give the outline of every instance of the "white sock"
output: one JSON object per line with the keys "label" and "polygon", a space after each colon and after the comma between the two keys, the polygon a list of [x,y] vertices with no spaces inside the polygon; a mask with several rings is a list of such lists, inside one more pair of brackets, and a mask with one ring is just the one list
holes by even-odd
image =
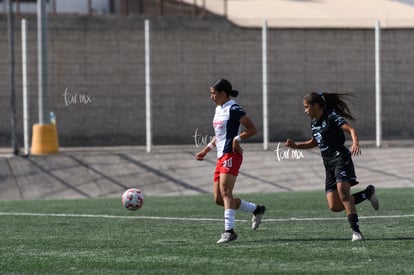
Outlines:
{"label": "white sock", "polygon": [[224,213],[225,225],[225,231],[230,230],[234,228],[235,220],[235,210],[233,209],[225,209]]}
{"label": "white sock", "polygon": [[253,213],[255,210],[257,206],[256,204],[246,201],[245,201],[241,199],[241,203],[239,209],[240,210],[246,212]]}

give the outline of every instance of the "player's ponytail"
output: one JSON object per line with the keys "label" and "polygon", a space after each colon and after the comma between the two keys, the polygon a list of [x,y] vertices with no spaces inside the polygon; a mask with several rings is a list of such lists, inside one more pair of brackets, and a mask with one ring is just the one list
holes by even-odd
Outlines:
{"label": "player's ponytail", "polygon": [[351,120],[355,120],[355,117],[351,113],[346,100],[345,101],[345,97],[354,95],[347,93],[335,93],[311,92],[303,98],[311,105],[315,103],[319,104],[322,108],[326,108],[333,109],[343,117]]}
{"label": "player's ponytail", "polygon": [[231,95],[233,97],[237,97],[239,93],[237,90],[231,90],[230,96]]}
{"label": "player's ponytail", "polygon": [[228,80],[224,79],[218,79],[218,80],[214,82],[212,86],[211,86],[215,91],[220,92],[224,91],[227,95],[228,97],[232,96],[233,97],[237,97],[239,93],[237,90],[233,90],[232,87],[231,83]]}

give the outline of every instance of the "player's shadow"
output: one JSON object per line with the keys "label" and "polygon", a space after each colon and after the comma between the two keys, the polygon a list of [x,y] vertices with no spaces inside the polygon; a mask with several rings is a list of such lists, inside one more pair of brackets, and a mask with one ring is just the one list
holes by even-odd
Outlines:
{"label": "player's shadow", "polygon": [[[304,242],[312,242],[323,241],[327,242],[332,241],[348,241],[351,239],[349,238],[325,238],[321,237],[319,238],[287,238],[275,239],[277,238],[263,240],[263,242],[276,243],[285,243]],[[365,241],[414,241],[414,237],[390,237],[380,238],[367,237],[366,236]]]}
{"label": "player's shadow", "polygon": [[[302,242],[308,242],[327,241],[349,241],[349,238],[326,238],[320,237],[322,238],[290,238],[272,239],[266,241],[266,242],[281,243],[287,243]],[[263,241],[265,242],[265,240]]]}
{"label": "player's shadow", "polygon": [[366,238],[366,240],[371,241],[369,240],[378,241],[414,241],[414,237],[389,237],[385,238]]}

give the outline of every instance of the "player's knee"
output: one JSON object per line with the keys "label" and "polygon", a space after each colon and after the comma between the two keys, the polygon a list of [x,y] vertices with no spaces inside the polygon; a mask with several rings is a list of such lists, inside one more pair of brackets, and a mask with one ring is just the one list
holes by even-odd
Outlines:
{"label": "player's knee", "polygon": [[224,189],[222,190],[221,191],[221,198],[227,198],[232,197],[232,191],[229,189]]}
{"label": "player's knee", "polygon": [[339,212],[343,210],[344,210],[344,208],[342,204],[343,203],[333,202],[329,202],[328,205],[329,209],[333,212]]}
{"label": "player's knee", "polygon": [[220,197],[216,197],[215,199],[215,203],[220,206],[224,206],[224,203],[222,198]]}
{"label": "player's knee", "polygon": [[336,206],[329,206],[329,209],[333,212],[340,212],[344,209],[343,208]]}
{"label": "player's knee", "polygon": [[223,198],[222,198],[220,194],[216,194],[215,192],[214,196],[214,200],[217,205],[223,206],[224,204]]}
{"label": "player's knee", "polygon": [[340,196],[341,201],[344,202],[349,202],[351,199],[351,195],[347,193],[341,193]]}

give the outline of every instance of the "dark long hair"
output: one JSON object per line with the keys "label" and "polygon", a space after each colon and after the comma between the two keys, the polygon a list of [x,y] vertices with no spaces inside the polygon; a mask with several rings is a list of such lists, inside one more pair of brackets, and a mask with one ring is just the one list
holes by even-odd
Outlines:
{"label": "dark long hair", "polygon": [[211,87],[217,92],[221,92],[224,91],[227,95],[229,97],[231,96],[236,98],[239,93],[237,90],[233,90],[232,87],[231,83],[228,80],[224,79],[219,79],[213,83]]}
{"label": "dark long hair", "polygon": [[305,101],[312,105],[312,104],[318,103],[322,108],[326,108],[333,109],[343,117],[351,120],[355,120],[355,117],[351,113],[346,100],[345,101],[345,97],[352,97],[353,95],[349,93],[326,93],[318,92],[320,93],[312,92],[303,97]]}

